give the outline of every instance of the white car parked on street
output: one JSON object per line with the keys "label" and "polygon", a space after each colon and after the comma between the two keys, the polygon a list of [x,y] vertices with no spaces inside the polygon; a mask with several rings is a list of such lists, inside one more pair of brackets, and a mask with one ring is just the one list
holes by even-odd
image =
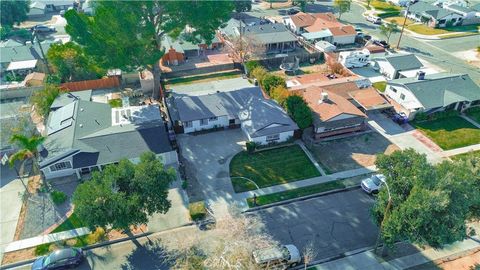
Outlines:
{"label": "white car parked on street", "polygon": [[382,174],[375,174],[370,177],[365,179],[361,181],[361,188],[366,192],[369,194],[375,193],[379,193],[378,192],[385,181],[386,179],[384,175]]}

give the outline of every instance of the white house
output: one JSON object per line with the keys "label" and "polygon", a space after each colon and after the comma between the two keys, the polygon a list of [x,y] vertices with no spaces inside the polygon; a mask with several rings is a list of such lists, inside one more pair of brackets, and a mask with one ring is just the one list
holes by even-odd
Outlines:
{"label": "white house", "polygon": [[382,73],[388,80],[396,79],[400,77],[400,72],[419,69],[423,67],[423,64],[419,60],[414,54],[393,54],[382,57],[375,58],[376,65],[379,69],[380,73]]}
{"label": "white house", "polygon": [[464,19],[464,16],[454,11],[439,7],[421,1],[411,5],[408,12],[407,17],[415,21],[425,23],[431,27],[438,27],[440,28],[450,26],[461,25]]}
{"label": "white house", "polygon": [[27,15],[30,17],[37,17],[44,16],[46,12],[46,6],[43,2],[35,1],[30,3],[30,9]]}
{"label": "white house", "polygon": [[[273,101],[265,99],[260,88],[249,84],[247,80],[239,78],[237,79],[225,80],[214,82],[201,83],[188,86],[193,90],[188,94],[184,94],[183,89],[173,89],[173,93],[167,101],[168,110],[174,129],[178,133],[191,133],[205,130],[233,128],[241,128],[249,140],[262,144],[285,141],[293,136],[298,127],[278,104]],[[226,87],[222,90],[215,90]]]}
{"label": "white house", "polygon": [[416,77],[410,78],[405,78],[388,81],[385,93],[386,95],[402,106],[402,111],[406,113],[409,118],[412,120],[417,112],[433,113],[439,111],[450,109],[462,111],[469,107],[480,105],[480,87],[466,74],[436,73],[438,74],[426,74],[419,72]]}
{"label": "white house", "polygon": [[142,153],[150,151],[162,158],[162,162],[166,165],[172,165],[178,162],[177,154],[172,147],[165,125],[160,115],[160,110],[158,106],[134,106],[116,109],[112,109],[109,104],[94,102],[78,98],[67,99],[63,96],[62,101],[56,104],[64,105],[51,112],[48,118],[46,127],[47,131],[47,138],[40,153],[39,167],[46,179],[74,175],[80,178],[82,174],[88,173],[95,170],[102,170],[105,165],[116,163],[123,158],[136,162]]}

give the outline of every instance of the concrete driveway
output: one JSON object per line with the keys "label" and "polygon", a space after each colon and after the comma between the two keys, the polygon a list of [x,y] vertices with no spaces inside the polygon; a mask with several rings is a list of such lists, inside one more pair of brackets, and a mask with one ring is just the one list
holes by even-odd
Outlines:
{"label": "concrete driveway", "polygon": [[25,190],[22,184],[16,175],[15,171],[11,169],[7,166],[1,166],[0,171],[0,243],[0,263],[3,258],[3,251],[6,245],[13,241],[19,216],[22,206],[22,196]]}
{"label": "concrete driveway", "polygon": [[241,129],[233,129],[228,130],[212,132],[200,135],[189,135],[185,134],[177,137],[181,149],[180,153],[185,166],[189,185],[192,185],[194,190],[189,190],[189,195],[194,194],[192,200],[205,199],[212,209],[215,215],[220,215],[226,211],[229,204],[236,203],[234,196],[235,193],[231,184],[229,173],[229,164],[232,157],[237,153],[243,150],[245,144],[246,138]]}
{"label": "concrete driveway", "polygon": [[267,232],[273,236],[280,244],[294,244],[301,251],[310,241],[314,245],[317,255],[316,259],[324,259],[347,252],[374,245],[378,231],[377,227],[370,218],[370,208],[374,202],[373,197],[366,194],[360,189],[351,191],[338,193],[260,210],[253,213],[263,219]]}

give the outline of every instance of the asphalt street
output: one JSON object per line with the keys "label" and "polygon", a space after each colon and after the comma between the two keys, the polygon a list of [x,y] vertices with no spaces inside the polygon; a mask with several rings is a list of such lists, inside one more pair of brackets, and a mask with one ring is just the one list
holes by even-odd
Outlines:
{"label": "asphalt street", "polygon": [[302,251],[306,245],[312,242],[317,254],[317,259],[323,259],[339,255],[346,252],[368,247],[375,245],[378,228],[372,221],[370,215],[370,209],[374,202],[374,198],[360,189],[351,191],[338,193],[265,209],[252,213],[262,218],[267,230],[280,244],[293,244]]}

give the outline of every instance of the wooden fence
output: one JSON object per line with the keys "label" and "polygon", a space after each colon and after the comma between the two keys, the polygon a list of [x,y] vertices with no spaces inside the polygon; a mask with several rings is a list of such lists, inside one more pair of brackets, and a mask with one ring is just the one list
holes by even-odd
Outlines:
{"label": "wooden fence", "polygon": [[119,87],[120,85],[120,79],[117,77],[107,77],[109,78],[105,78],[94,80],[81,81],[73,82],[69,82],[61,84],[60,87],[68,91],[76,91],[100,89],[105,88],[112,88]]}

